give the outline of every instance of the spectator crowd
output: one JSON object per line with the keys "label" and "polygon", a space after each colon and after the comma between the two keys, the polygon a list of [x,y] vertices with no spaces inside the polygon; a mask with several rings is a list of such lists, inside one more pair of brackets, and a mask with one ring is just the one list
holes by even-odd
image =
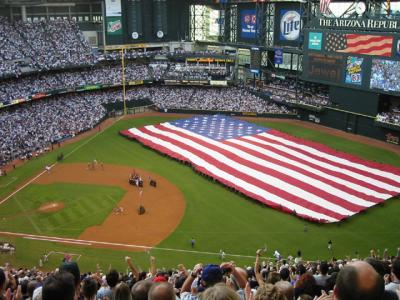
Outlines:
{"label": "spectator crowd", "polygon": [[[65,138],[73,136],[81,132],[92,128],[106,116],[106,109],[101,105],[123,100],[121,90],[105,90],[103,91],[65,94],[47,99],[31,101],[24,104],[0,110],[0,164],[3,164],[17,158],[24,159],[32,157],[34,153],[46,151],[50,144]],[[127,89],[126,94],[127,101],[146,99],[151,100],[158,109],[181,109],[210,110],[236,112],[250,112],[280,114],[294,113],[285,107],[264,100],[251,94],[246,90],[239,88],[202,88],[158,86],[144,87],[132,87]],[[72,75],[70,80],[75,80]]]}
{"label": "spectator crowd", "polygon": [[235,265],[233,261],[216,264],[206,264],[198,263],[190,269],[181,264],[175,269],[157,268],[155,257],[150,256],[150,266],[148,272],[140,270],[130,257],[124,257],[130,273],[119,272],[111,267],[103,272],[99,266],[92,272],[80,273],[79,265],[66,256],[60,266],[54,271],[46,272],[36,269],[14,268],[8,262],[0,270],[0,298],[8,300],[30,299],[35,300],[51,300],[55,299],[66,300],[88,299],[95,300],[195,300],[324,300],[369,300],[400,299],[400,255],[389,257],[386,249],[382,258],[374,254],[363,260],[351,259],[312,262],[303,260],[301,256],[284,258],[278,257],[274,260],[263,261],[263,249],[256,252],[254,265],[243,268]]}
{"label": "spectator crowd", "polygon": [[[114,63],[104,63],[92,68],[46,73],[39,73],[24,77],[7,79],[0,82],[0,102],[7,103],[12,100],[26,98],[37,93],[46,92],[53,90],[67,88],[72,88],[80,86],[100,84],[121,84],[122,80],[122,70],[121,65]],[[150,74],[149,69],[146,65],[136,64],[132,62],[128,62],[125,67],[125,79],[128,83],[131,80],[139,80],[150,79]]]}
{"label": "spectator crowd", "polygon": [[273,100],[277,102],[288,103],[292,103],[315,106],[318,107],[327,106],[331,105],[329,98],[327,89],[320,85],[316,85],[308,84],[302,81],[296,81],[295,79],[286,77],[284,80],[279,79],[275,79],[267,84],[263,84],[262,86],[257,88],[257,90],[268,94]]}
{"label": "spectator crowd", "polygon": [[69,20],[45,20],[34,22],[25,22],[21,21],[11,22],[5,17],[0,17],[0,77],[11,76],[20,76],[22,68],[27,68],[35,71],[56,69],[68,67],[76,65],[92,65],[96,62],[96,58],[93,54],[91,48],[84,38],[75,21]]}

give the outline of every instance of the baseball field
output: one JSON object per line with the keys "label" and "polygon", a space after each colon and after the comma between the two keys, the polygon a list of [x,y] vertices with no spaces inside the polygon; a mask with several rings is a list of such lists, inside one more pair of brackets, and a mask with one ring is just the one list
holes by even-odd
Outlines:
{"label": "baseball field", "polygon": [[[43,266],[44,270],[57,267],[65,253],[71,254],[79,263],[82,271],[95,270],[97,263],[105,270],[111,265],[121,271],[126,271],[124,257],[129,255],[140,268],[147,270],[150,256],[156,257],[158,266],[174,267],[181,262],[190,268],[196,262],[220,262],[219,251],[223,249],[228,260],[233,260],[240,265],[249,265],[253,263],[256,249],[267,246],[265,257],[271,257],[276,249],[284,256],[295,255],[299,249],[305,259],[311,260],[350,256],[367,256],[371,249],[388,249],[393,254],[400,245],[400,232],[397,228],[400,211],[399,198],[389,200],[341,223],[331,224],[315,224],[269,208],[230,190],[193,171],[191,167],[180,163],[119,135],[120,130],[163,122],[184,117],[175,115],[145,114],[126,119],[114,120],[100,130],[96,129],[82,138],[29,161],[0,178],[0,242],[9,242],[17,247],[15,254],[0,254],[0,263],[9,262],[17,266],[38,266],[40,259],[47,255],[48,259]],[[322,143],[340,151],[358,155],[363,158],[389,164],[400,167],[400,149],[386,146],[381,142],[372,143],[365,139],[317,127],[301,126],[299,122],[266,120],[258,119],[256,123],[306,139]],[[134,172],[140,174],[144,181],[143,192],[128,183],[129,175]],[[138,216],[137,209],[142,204],[147,212]],[[149,179],[157,180],[157,188],[149,186]],[[333,243],[333,252],[328,251],[327,244],[330,239]],[[61,152],[65,158],[60,162],[56,162]],[[46,165],[51,167],[49,171],[44,170]],[[191,239],[196,242],[192,248]]]}

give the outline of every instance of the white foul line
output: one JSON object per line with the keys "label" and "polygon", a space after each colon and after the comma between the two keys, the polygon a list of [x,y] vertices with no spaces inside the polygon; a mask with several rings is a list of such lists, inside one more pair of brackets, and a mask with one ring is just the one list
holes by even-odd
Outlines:
{"label": "white foul line", "polygon": [[[44,241],[55,242],[67,244],[85,245],[90,246],[96,245],[124,247],[131,248],[135,248],[147,250],[151,249],[154,250],[158,250],[176,252],[197,254],[217,256],[221,254],[218,252],[214,252],[200,251],[180,249],[170,248],[155,247],[140,245],[126,244],[110,242],[95,241],[75,239],[36,235],[20,233],[8,232],[4,232],[0,231],[0,235],[4,235],[20,237],[26,239]],[[226,253],[227,256],[235,257],[250,258],[254,259],[255,256],[235,254]]]}

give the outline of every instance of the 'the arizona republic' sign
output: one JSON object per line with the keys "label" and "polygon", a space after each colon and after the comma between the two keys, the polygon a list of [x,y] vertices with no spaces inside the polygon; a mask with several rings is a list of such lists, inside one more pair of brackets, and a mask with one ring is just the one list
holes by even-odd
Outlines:
{"label": "'the arizona republic' sign", "polygon": [[281,17],[280,22],[280,40],[283,41],[296,41],[299,39],[301,27],[301,18],[300,14],[298,10],[281,10],[280,13]]}
{"label": "'the arizona republic' sign", "polygon": [[396,20],[380,19],[336,19],[320,18],[312,21],[313,25],[322,28],[334,28],[335,30],[346,29],[361,29],[370,30],[385,31],[389,30],[390,31],[400,31],[400,21]]}

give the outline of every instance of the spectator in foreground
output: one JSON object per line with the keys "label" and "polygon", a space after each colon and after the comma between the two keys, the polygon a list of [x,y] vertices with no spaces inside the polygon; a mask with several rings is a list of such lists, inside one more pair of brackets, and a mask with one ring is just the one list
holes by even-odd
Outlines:
{"label": "spectator in foreground", "polygon": [[[388,291],[397,292],[400,288],[400,258],[398,258],[393,261],[391,269],[391,282],[385,285],[385,290]],[[386,280],[388,280],[388,276],[387,275]]]}
{"label": "spectator in foreground", "polygon": [[286,300],[286,298],[276,286],[272,284],[266,283],[268,284],[263,284],[258,287],[254,300]]}
{"label": "spectator in foreground", "polygon": [[379,300],[383,297],[384,287],[383,280],[370,264],[363,261],[357,261],[348,264],[339,272],[334,290],[334,300],[348,300],[352,299],[357,300]]}
{"label": "spectator in foreground", "polygon": [[133,300],[147,300],[149,291],[153,283],[149,280],[142,280],[137,282],[133,285],[133,286],[131,290]]}
{"label": "spectator in foreground", "polygon": [[114,297],[110,299],[117,300],[132,300],[131,290],[130,290],[128,285],[126,283],[122,282],[115,287],[114,296]]}
{"label": "spectator in foreground", "polygon": [[162,282],[158,283],[154,283],[150,289],[148,295],[148,300],[175,300],[176,296],[173,288],[171,284],[166,282]]}
{"label": "spectator in foreground", "polygon": [[228,287],[224,284],[223,283],[219,283],[209,288],[202,294],[201,300],[239,300],[241,299],[237,293],[232,289]]}
{"label": "spectator in foreground", "polygon": [[60,272],[53,275],[48,276],[44,282],[42,290],[42,300],[73,300],[75,296],[75,289],[74,278],[72,274],[68,272]]}
{"label": "spectator in foreground", "polygon": [[96,298],[97,291],[98,285],[96,281],[92,278],[88,277],[83,280],[82,289],[82,294],[84,298],[84,300],[95,300]]}

